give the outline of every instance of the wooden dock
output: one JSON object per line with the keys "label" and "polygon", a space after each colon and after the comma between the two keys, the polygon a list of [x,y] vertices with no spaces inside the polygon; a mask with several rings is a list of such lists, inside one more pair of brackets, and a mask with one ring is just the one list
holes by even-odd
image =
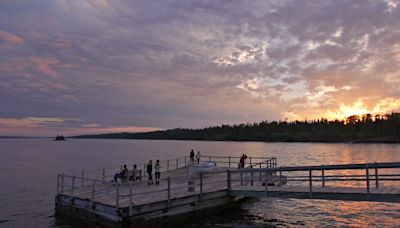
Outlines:
{"label": "wooden dock", "polygon": [[224,208],[244,197],[269,197],[352,200],[400,202],[400,176],[398,172],[400,168],[400,162],[388,163],[353,164],[322,166],[278,167],[276,158],[252,158],[247,160],[246,168],[237,169],[238,157],[218,157],[206,156],[206,160],[216,162],[217,166],[211,171],[194,176],[187,175],[191,165],[186,157],[162,162],[163,168],[159,185],[148,185],[147,178],[142,177],[142,181],[121,183],[110,182],[110,173],[114,173],[105,169],[100,170],[100,178],[93,178],[89,176],[89,172],[81,172],[80,176],[68,175],[58,175],[56,206],[57,213],[80,219],[86,223],[102,227],[137,227],[155,223],[160,224],[170,224],[174,221],[185,221],[181,218],[190,218],[194,216],[202,216],[206,213],[212,213],[214,209]]}

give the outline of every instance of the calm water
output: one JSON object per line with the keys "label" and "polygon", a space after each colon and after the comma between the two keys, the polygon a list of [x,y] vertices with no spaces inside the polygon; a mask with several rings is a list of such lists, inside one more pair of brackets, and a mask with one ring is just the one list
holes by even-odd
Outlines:
{"label": "calm water", "polygon": [[[63,173],[74,173],[83,169],[95,169],[103,167],[118,167],[122,164],[129,164],[143,162],[153,158],[162,160],[187,155],[191,149],[199,150],[204,154],[239,156],[243,153],[253,156],[275,156],[278,160],[278,165],[315,165],[344,163],[400,161],[400,145],[378,144],[333,144],[311,143],[267,143],[245,142],[213,142],[179,141],[121,140],[71,140],[60,142],[42,139],[1,139],[0,147],[0,227],[75,227],[70,222],[54,218],[54,199],[56,188],[56,174]],[[400,204],[392,203],[349,202],[337,201],[315,200],[274,199],[245,201],[240,207],[226,213],[193,222],[192,227],[294,227],[301,226],[308,227],[349,226],[364,227],[368,226],[385,227],[400,227]]]}

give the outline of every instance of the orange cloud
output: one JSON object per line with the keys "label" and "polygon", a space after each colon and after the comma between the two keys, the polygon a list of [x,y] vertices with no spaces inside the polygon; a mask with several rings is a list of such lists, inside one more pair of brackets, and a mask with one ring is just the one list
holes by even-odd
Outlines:
{"label": "orange cloud", "polygon": [[57,59],[49,57],[45,58],[41,57],[34,56],[36,57],[30,57],[29,59],[34,65],[35,63],[35,69],[40,72],[47,75],[55,78],[59,78],[60,76],[58,72],[54,69],[53,69],[52,65],[58,64],[59,62]]}
{"label": "orange cloud", "polygon": [[7,32],[0,30],[0,39],[1,39],[9,43],[16,44],[22,43],[23,41],[23,39],[22,38]]}

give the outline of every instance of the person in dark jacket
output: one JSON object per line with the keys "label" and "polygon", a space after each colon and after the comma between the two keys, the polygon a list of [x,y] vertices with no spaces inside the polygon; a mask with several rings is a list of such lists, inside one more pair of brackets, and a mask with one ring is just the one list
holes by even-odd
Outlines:
{"label": "person in dark jacket", "polygon": [[153,184],[152,171],[153,167],[152,166],[152,161],[151,159],[147,165],[148,182],[148,185],[152,185]]}

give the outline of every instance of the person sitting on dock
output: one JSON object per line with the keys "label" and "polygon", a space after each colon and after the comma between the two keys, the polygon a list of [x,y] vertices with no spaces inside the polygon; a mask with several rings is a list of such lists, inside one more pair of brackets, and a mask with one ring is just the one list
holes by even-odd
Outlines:
{"label": "person sitting on dock", "polygon": [[147,165],[148,181],[148,185],[152,185],[153,184],[152,171],[152,161],[151,159]]}
{"label": "person sitting on dock", "polygon": [[201,154],[199,150],[196,155],[197,164],[199,164],[201,158]]}
{"label": "person sitting on dock", "polygon": [[116,182],[117,182],[118,177],[121,181],[123,181],[127,178],[128,172],[127,166],[126,163],[123,167],[123,168],[120,172],[115,174],[113,179],[115,183]]}
{"label": "person sitting on dock", "polygon": [[155,174],[155,179],[156,185],[159,185],[160,176],[161,172],[160,173],[161,167],[161,166],[159,162],[159,160],[157,160],[155,166],[154,164]]}

